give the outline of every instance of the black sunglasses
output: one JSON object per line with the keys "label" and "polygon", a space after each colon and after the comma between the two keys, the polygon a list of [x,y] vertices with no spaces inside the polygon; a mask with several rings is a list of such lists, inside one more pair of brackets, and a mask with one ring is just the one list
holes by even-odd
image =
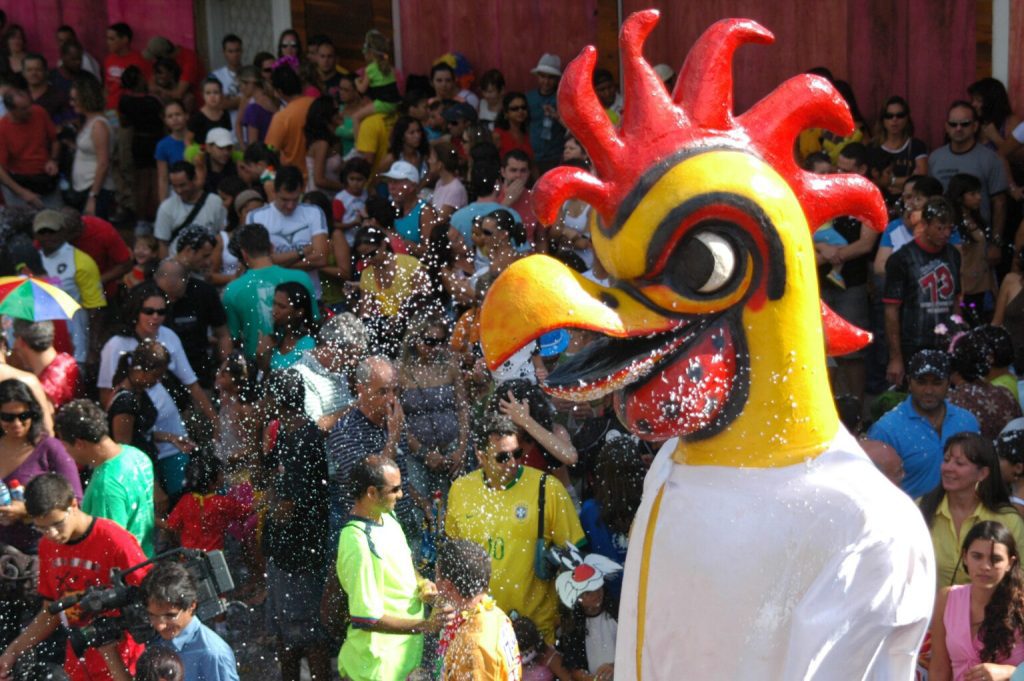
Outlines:
{"label": "black sunglasses", "polygon": [[28,411],[23,411],[17,414],[5,413],[0,413],[0,421],[8,423],[13,423],[16,419],[23,423],[28,421],[33,418],[32,414]]}
{"label": "black sunglasses", "polygon": [[446,339],[442,337],[430,336],[425,337],[421,338],[421,343],[428,346],[440,346],[445,343]]}
{"label": "black sunglasses", "polygon": [[507,109],[510,112],[515,112],[527,110],[527,106],[512,106]]}
{"label": "black sunglasses", "polygon": [[883,114],[883,119],[901,119],[907,117],[907,114],[904,110],[899,112],[887,112]]}
{"label": "black sunglasses", "polygon": [[967,121],[947,121],[947,125],[952,128],[966,128],[974,124],[974,120],[969,120]]}
{"label": "black sunglasses", "polygon": [[500,464],[504,464],[509,462],[512,459],[518,460],[522,458],[523,452],[522,448],[518,448],[510,452],[500,452],[495,455],[495,461]]}
{"label": "black sunglasses", "polygon": [[142,307],[139,312],[144,315],[154,315],[165,316],[167,313],[167,307],[162,308]]}

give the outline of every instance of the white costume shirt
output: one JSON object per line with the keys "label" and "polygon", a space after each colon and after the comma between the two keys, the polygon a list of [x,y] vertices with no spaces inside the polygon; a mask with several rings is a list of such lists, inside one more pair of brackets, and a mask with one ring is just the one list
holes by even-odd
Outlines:
{"label": "white costume shirt", "polygon": [[[646,477],[644,498],[633,525],[620,607],[615,674],[617,680],[636,679],[638,588],[641,570],[647,571],[647,590],[641,677],[645,681],[676,679],[750,679],[792,681],[815,679],[910,681],[932,611],[935,588],[934,555],[926,525],[912,501],[878,472],[851,436],[842,428],[826,452],[809,462],[782,468],[744,468],[678,465],[671,458],[677,440],[666,442]],[[643,547],[657,490],[663,489],[649,556],[645,560]]]}

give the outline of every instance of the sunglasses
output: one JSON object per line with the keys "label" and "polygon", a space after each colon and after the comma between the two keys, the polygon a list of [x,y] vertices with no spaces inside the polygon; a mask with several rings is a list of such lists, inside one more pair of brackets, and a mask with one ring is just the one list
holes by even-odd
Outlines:
{"label": "sunglasses", "polygon": [[442,337],[437,337],[427,336],[422,338],[420,342],[424,345],[431,346],[440,346],[444,344],[446,339]]}
{"label": "sunglasses", "polygon": [[35,231],[35,235],[52,235],[57,233],[57,231],[52,229],[40,229]]}
{"label": "sunglasses", "polygon": [[11,423],[17,420],[23,423],[33,419],[32,414],[28,411],[23,411],[16,414],[6,413],[0,413],[0,421],[7,423]]}
{"label": "sunglasses", "polygon": [[448,121],[447,125],[449,126],[447,127],[454,127],[458,125],[463,122],[460,120],[456,121]]}
{"label": "sunglasses", "polygon": [[523,111],[527,110],[527,107],[523,105],[519,105],[521,106],[512,106],[507,109],[510,112],[516,112]]}
{"label": "sunglasses", "polygon": [[159,308],[143,307],[140,311],[141,314],[146,315],[154,315],[165,316],[167,313],[167,307]]}
{"label": "sunglasses", "polygon": [[951,128],[966,128],[971,126],[974,122],[972,119],[967,121],[947,121],[947,125]]}
{"label": "sunglasses", "polygon": [[522,458],[523,454],[523,450],[520,447],[510,452],[500,452],[493,457],[497,463],[502,464],[508,463],[512,459],[518,460]]}
{"label": "sunglasses", "polygon": [[265,73],[272,74],[273,70],[272,68],[264,68],[260,70],[262,71],[260,72]]}
{"label": "sunglasses", "polygon": [[907,114],[904,110],[899,112],[887,112],[883,114],[883,119],[889,120],[890,119],[901,119],[907,117]]}
{"label": "sunglasses", "polygon": [[291,42],[287,43],[283,43],[279,46],[282,48],[294,48],[298,47],[298,44],[294,42]]}

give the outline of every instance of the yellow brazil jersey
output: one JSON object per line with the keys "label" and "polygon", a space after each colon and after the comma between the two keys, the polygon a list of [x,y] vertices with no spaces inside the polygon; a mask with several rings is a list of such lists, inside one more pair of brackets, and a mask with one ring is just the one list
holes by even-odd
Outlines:
{"label": "yellow brazil jersey", "polygon": [[441,677],[441,681],[519,681],[522,677],[520,653],[511,621],[489,596],[466,615],[466,620],[459,628],[444,654]]}
{"label": "yellow brazil jersey", "polygon": [[[538,526],[537,517],[541,472],[525,465],[507,488],[498,490],[487,487],[480,470],[461,477],[451,487],[446,515],[447,534],[453,538],[466,539],[481,545],[492,558],[492,573],[490,591],[504,612],[516,611],[534,621],[548,643],[553,643],[557,618],[557,597],[553,580],[545,581],[537,578],[534,571],[534,560]],[[563,485],[550,474],[546,483],[544,533],[550,544],[581,543],[585,536],[571,500]]]}

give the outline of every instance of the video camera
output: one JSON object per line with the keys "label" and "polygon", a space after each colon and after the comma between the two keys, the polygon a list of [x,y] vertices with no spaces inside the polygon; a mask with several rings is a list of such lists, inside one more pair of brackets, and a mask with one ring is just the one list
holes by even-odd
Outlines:
{"label": "video camera", "polygon": [[74,653],[80,658],[88,648],[101,646],[116,640],[127,630],[138,643],[146,643],[157,635],[150,624],[146,606],[146,597],[141,587],[127,585],[124,577],[146,566],[167,558],[178,557],[195,582],[197,589],[197,606],[195,614],[201,620],[209,620],[226,612],[226,603],[221,596],[235,587],[222,552],[187,549],[174,549],[123,570],[113,570],[111,576],[111,585],[90,587],[85,592],[61,599],[51,604],[48,609],[50,614],[57,614],[77,605],[83,613],[96,614],[119,609],[121,615],[96,617],[87,625],[72,629],[69,638]]}

